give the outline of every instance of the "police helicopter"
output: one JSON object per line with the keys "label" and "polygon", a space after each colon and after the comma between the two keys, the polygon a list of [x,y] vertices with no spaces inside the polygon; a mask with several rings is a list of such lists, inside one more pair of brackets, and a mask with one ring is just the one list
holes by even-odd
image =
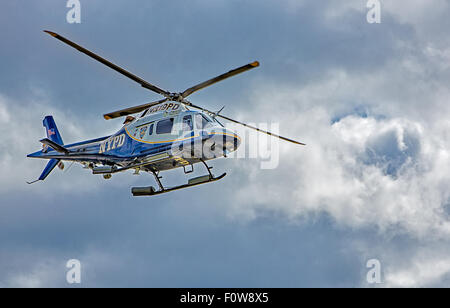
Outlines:
{"label": "police helicopter", "polygon": [[[206,161],[225,156],[239,147],[241,140],[237,134],[225,128],[218,118],[233,122],[283,140],[304,146],[303,143],[262,130],[258,128],[235,120],[220,114],[221,110],[213,112],[190,102],[186,98],[197,91],[223,80],[259,66],[259,62],[255,61],[203,82],[178,93],[166,91],[152,84],[58,34],[44,30],[48,34],[96,60],[136,82],[145,88],[164,96],[161,100],[104,114],[106,120],[125,116],[123,127],[113,135],[65,145],[52,116],[46,116],[43,121],[47,137],[39,141],[44,145],[41,150],[28,155],[29,158],[47,159],[49,161],[39,178],[29,184],[45,180],[55,167],[64,168],[63,161],[80,163],[94,174],[100,174],[107,180],[115,173],[133,170],[135,174],[146,172],[154,175],[158,187],[132,187],[132,196],[150,196],[220,180],[226,175],[214,176]],[[207,171],[206,175],[189,179],[187,184],[168,188],[162,185],[160,172],[176,168],[183,168],[185,174],[192,173],[196,163],[203,164]]]}

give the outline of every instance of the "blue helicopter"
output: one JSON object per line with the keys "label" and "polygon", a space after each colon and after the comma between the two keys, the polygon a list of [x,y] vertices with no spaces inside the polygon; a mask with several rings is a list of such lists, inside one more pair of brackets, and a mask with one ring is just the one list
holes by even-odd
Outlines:
{"label": "blue helicopter", "polygon": [[[63,42],[131,79],[147,89],[162,95],[163,99],[153,102],[104,114],[106,120],[125,116],[123,127],[115,134],[81,142],[65,145],[52,116],[46,116],[43,121],[47,137],[39,141],[43,144],[42,150],[30,154],[26,157],[50,160],[39,178],[29,184],[45,180],[55,167],[64,168],[63,161],[78,162],[95,174],[103,175],[104,179],[109,179],[115,173],[133,170],[135,174],[146,172],[154,175],[158,187],[132,187],[132,196],[149,196],[216,181],[223,178],[226,173],[216,177],[211,172],[212,167],[206,165],[208,160],[225,156],[239,147],[241,140],[237,134],[225,128],[217,118],[224,119],[295,144],[304,145],[300,142],[274,134],[235,120],[220,114],[221,110],[213,112],[187,101],[186,97],[201,89],[223,80],[259,66],[259,62],[255,61],[198,84],[179,93],[168,92],[148,82],[60,35],[50,31],[43,31]],[[192,173],[197,162],[203,164],[209,174],[189,179],[187,184],[168,188],[162,184],[160,172],[176,168],[183,168],[185,174]]]}

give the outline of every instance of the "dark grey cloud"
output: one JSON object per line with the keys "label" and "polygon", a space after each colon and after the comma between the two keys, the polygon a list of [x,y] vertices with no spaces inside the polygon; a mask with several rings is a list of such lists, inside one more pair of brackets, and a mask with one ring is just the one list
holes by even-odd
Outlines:
{"label": "dark grey cloud", "polygon": [[79,258],[82,264],[86,264],[84,286],[130,286],[227,287],[330,286],[334,285],[353,286],[360,279],[358,269],[363,261],[343,248],[348,240],[349,231],[336,231],[331,221],[325,217],[304,225],[290,225],[268,217],[248,224],[232,223],[223,219],[223,213],[208,209],[214,206],[216,198],[209,194],[190,192],[154,199],[132,199],[120,191],[115,190],[108,193],[86,193],[81,196],[75,194],[55,195],[38,199],[16,195],[5,200],[9,206],[2,205],[2,212],[9,217],[2,215],[1,232],[2,252],[0,258],[2,276],[7,282],[18,273],[30,271],[44,262],[52,262],[52,269],[62,277],[46,283],[64,286],[64,262],[71,258]]}
{"label": "dark grey cloud", "polygon": [[374,27],[366,23],[364,10],[350,10],[336,20],[326,20],[323,12],[331,5],[306,2],[300,9],[289,11],[289,7],[275,2],[237,1],[210,3],[198,0],[193,6],[181,1],[155,1],[144,3],[130,0],[127,5],[98,2],[83,3],[82,22],[79,26],[65,23],[66,7],[62,4],[56,5],[50,2],[27,4],[27,10],[20,1],[6,4],[2,26],[9,30],[2,34],[1,40],[6,43],[0,54],[2,59],[17,59],[5,67],[2,79],[5,94],[21,92],[23,96],[34,87],[39,87],[51,93],[52,99],[60,105],[75,111],[72,106],[79,108],[87,107],[94,112],[100,113],[109,109],[155,98],[154,93],[149,93],[132,82],[46,35],[40,30],[51,29],[91,49],[162,87],[175,91],[181,90],[229,69],[257,59],[263,64],[258,70],[236,78],[196,94],[198,98],[237,106],[249,90],[251,81],[257,78],[265,78],[272,82],[295,85],[312,82],[321,78],[323,73],[334,68],[343,68],[356,74],[361,71],[376,70],[387,62],[394,61],[402,53],[395,48],[396,42],[414,37],[414,33],[410,26],[397,24],[388,16],[381,26]]}

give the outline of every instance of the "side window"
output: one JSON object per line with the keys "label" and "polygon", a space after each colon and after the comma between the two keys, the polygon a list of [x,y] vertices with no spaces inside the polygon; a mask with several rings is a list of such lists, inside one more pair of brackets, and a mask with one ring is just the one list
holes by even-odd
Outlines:
{"label": "side window", "polygon": [[153,133],[154,123],[152,123],[149,127],[149,133],[147,134],[152,135]]}
{"label": "side window", "polygon": [[171,133],[173,125],[174,119],[175,118],[171,118],[167,119],[161,120],[157,123],[156,130],[156,134],[162,134]]}
{"label": "side window", "polygon": [[183,131],[191,131],[193,129],[192,116],[190,115],[186,116],[184,116],[183,119]]}

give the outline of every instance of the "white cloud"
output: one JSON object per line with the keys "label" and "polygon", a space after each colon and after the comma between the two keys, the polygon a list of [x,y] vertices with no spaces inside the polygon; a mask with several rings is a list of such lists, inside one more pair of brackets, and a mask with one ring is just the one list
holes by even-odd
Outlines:
{"label": "white cloud", "polygon": [[[249,220],[272,213],[297,222],[325,213],[339,225],[357,230],[376,227],[381,236],[402,234],[413,241],[408,246],[410,253],[400,258],[386,248],[393,245],[389,238],[378,252],[384,257],[385,272],[385,286],[419,286],[441,285],[450,272],[450,258],[447,251],[426,248],[430,241],[435,243],[433,247],[447,246],[450,233],[450,150],[449,60],[448,41],[437,40],[444,31],[434,26],[442,24],[450,3],[422,1],[416,6],[399,1],[384,1],[384,10],[398,21],[411,25],[418,36],[408,40],[400,38],[394,47],[398,54],[383,65],[362,73],[331,68],[321,79],[293,87],[264,81],[256,85],[250,96],[256,108],[241,118],[256,121],[280,121],[280,134],[307,142],[306,148],[281,143],[280,168],[270,171],[258,170],[258,164],[252,161],[240,162],[234,172],[245,178],[234,191],[234,198],[227,207],[228,215],[234,219]],[[355,8],[349,5],[340,14]]]}
{"label": "white cloud", "polygon": [[47,287],[52,284],[57,279],[58,273],[58,268],[62,268],[61,264],[56,264],[48,262],[36,264],[29,272],[17,272],[12,276],[4,283],[4,287],[17,288],[38,288]]}
{"label": "white cloud", "polygon": [[352,75],[342,70],[332,70],[320,80],[294,88],[281,85],[267,86],[265,80],[255,87],[250,97],[257,108],[243,117],[255,121],[280,121],[280,134],[289,137],[306,142],[307,146],[303,148],[285,143],[281,143],[280,168],[271,172],[258,170],[258,164],[253,162],[240,162],[238,172],[247,178],[238,186],[229,212],[229,216],[251,219],[267,211],[275,212],[294,220],[326,212],[343,226],[356,227],[376,226],[381,231],[395,230],[421,240],[429,236],[445,238],[450,234],[448,207],[450,200],[450,110],[447,103],[450,94],[444,79],[426,79],[422,73],[438,67],[438,63],[425,57],[423,62],[415,61],[415,67],[408,66],[407,60],[418,56],[413,52],[405,52],[404,61],[391,62],[385,68],[374,68],[374,72]]}
{"label": "white cloud", "polygon": [[326,212],[342,224],[353,227],[363,227],[369,225],[375,225],[384,230],[397,226],[420,237],[432,234],[450,235],[450,223],[443,213],[450,196],[448,189],[450,182],[450,150],[446,148],[439,148],[434,140],[433,132],[426,132],[420,124],[401,118],[385,120],[348,116],[333,124],[322,108],[315,108],[303,116],[297,117],[297,123],[314,122],[316,126],[311,130],[302,129],[305,125],[292,124],[310,141],[305,148],[284,145],[284,149],[280,156],[282,170],[265,177],[262,170],[258,174],[258,181],[252,179],[250,168],[258,166],[239,166],[250,172],[246,184],[237,189],[234,210],[240,216],[240,210],[248,213],[250,205],[254,216],[261,210],[270,210],[283,213],[291,218],[307,215],[311,212]]}
{"label": "white cloud", "polygon": [[442,256],[436,256],[432,254],[429,254],[425,256],[414,257],[412,262],[407,266],[397,270],[393,269],[392,271],[387,270],[385,277],[385,287],[426,287],[438,283],[448,275],[450,274],[450,258],[448,255]]}
{"label": "white cloud", "polygon": [[429,1],[425,0],[400,1],[396,0],[383,0],[382,3],[383,10],[385,10],[400,22],[413,25],[417,32],[422,35],[428,35],[432,32],[439,29],[438,25],[442,25],[442,22],[445,21],[447,14],[450,9],[450,5],[448,1],[442,0]]}
{"label": "white cloud", "polygon": [[[66,192],[78,192],[85,190],[90,190],[94,187],[98,187],[99,177],[92,176],[90,172],[82,169],[79,164],[67,170],[71,163],[66,163],[66,171],[54,170],[44,183],[38,183],[27,186],[26,181],[37,179],[47,162],[36,159],[26,158],[26,155],[40,149],[41,145],[38,141],[45,136],[45,130],[42,125],[43,117],[49,114],[53,115],[65,143],[70,143],[106,135],[118,128],[116,122],[104,122],[99,116],[97,120],[92,120],[92,115],[78,117],[53,107],[47,100],[37,100],[33,98],[26,103],[10,99],[0,94],[0,129],[2,133],[2,141],[0,145],[0,167],[2,171],[0,178],[0,193],[22,191],[37,193],[44,193],[56,189],[62,189]],[[118,185],[118,181],[112,180],[111,184]]]}
{"label": "white cloud", "polygon": [[[240,179],[238,184],[228,188],[233,190],[232,200],[226,205],[226,211],[232,219],[246,221],[269,215],[276,215],[294,223],[310,220],[324,213],[335,221],[338,226],[359,230],[375,227],[382,238],[387,235],[386,242],[378,252],[383,258],[385,279],[383,286],[424,286],[441,285],[449,273],[449,254],[445,251],[422,248],[431,241],[435,241],[437,246],[447,246],[450,229],[450,110],[442,104],[446,99],[447,90],[440,84],[432,81],[422,83],[420,91],[411,86],[405,86],[396,91],[391,83],[396,84],[403,68],[402,63],[383,74],[350,76],[343,72],[332,72],[321,81],[293,88],[263,87],[257,86],[251,96],[257,108],[239,118],[242,119],[280,121],[280,134],[306,142],[308,146],[302,147],[285,143],[280,144],[280,167],[274,170],[260,170],[258,161],[238,161],[231,175]],[[396,245],[388,239],[401,234],[411,239],[410,254],[399,257],[386,249]],[[408,79],[413,80],[418,77],[409,75]],[[405,93],[409,89],[416,94]]]}
{"label": "white cloud", "polygon": [[[7,257],[20,259],[19,263],[15,264],[14,271],[6,267],[2,272],[2,277],[0,277],[0,286],[8,288],[27,288],[60,287],[93,286],[101,286],[96,283],[98,275],[104,275],[119,267],[123,266],[124,261],[117,257],[105,253],[94,248],[87,248],[86,251],[74,253],[72,251],[69,256],[56,253],[51,255],[45,252],[32,253],[25,256],[14,257],[12,254]],[[80,261],[81,269],[81,284],[69,284],[66,280],[66,274],[69,270],[66,265],[69,260],[75,258]],[[127,258],[127,254],[120,256]]]}

